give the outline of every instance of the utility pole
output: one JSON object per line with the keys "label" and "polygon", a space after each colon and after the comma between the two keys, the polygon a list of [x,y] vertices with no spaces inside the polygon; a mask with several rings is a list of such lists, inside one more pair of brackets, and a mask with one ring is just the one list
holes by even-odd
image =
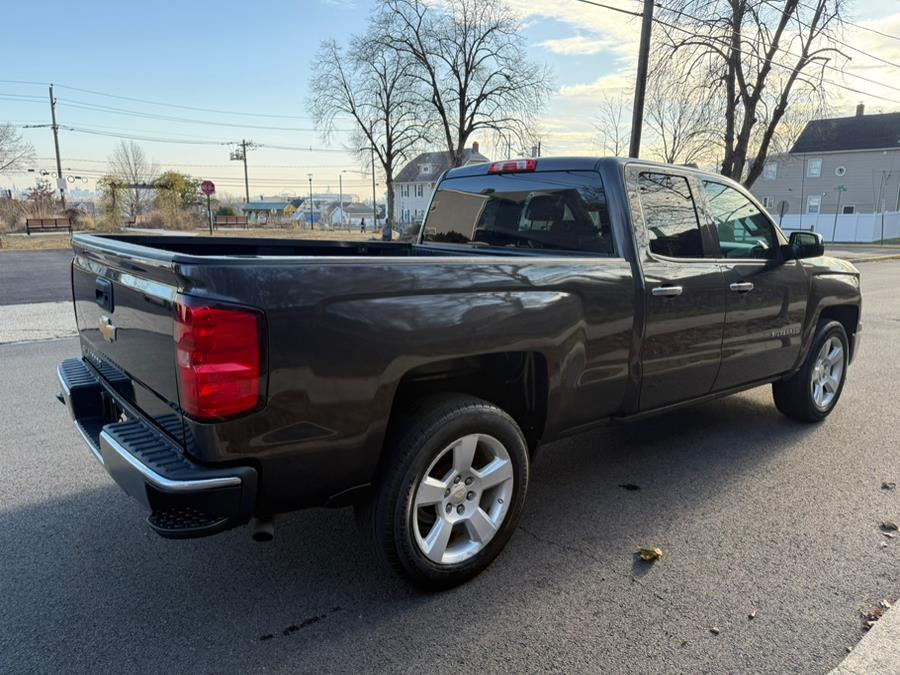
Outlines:
{"label": "utility pole", "polygon": [[255,147],[252,141],[243,140],[238,145],[240,146],[240,150],[236,150],[230,153],[230,159],[235,161],[239,160],[243,160],[245,189],[245,203],[250,203],[247,158],[247,150]]}
{"label": "utility pole", "polygon": [[648,69],[650,41],[652,25],[654,0],[643,0],[643,16],[638,59],[631,132],[629,156],[633,158],[638,158],[640,149],[644,102]]}
{"label": "utility pole", "polygon": [[242,152],[244,172],[245,184],[245,195],[246,203],[249,203],[249,183],[248,178],[247,155],[247,141],[242,139]]}
{"label": "utility pole", "polygon": [[56,121],[55,108],[56,101],[53,90],[52,83],[49,87],[50,106],[51,110],[52,128],[54,139],[57,169],[57,186],[60,192],[61,205],[64,211],[66,207],[65,194],[65,181],[62,172],[58,136],[58,126]]}
{"label": "utility pole", "polygon": [[309,187],[309,215],[310,229],[314,229],[313,218],[313,211],[312,188],[312,173],[308,173]]}

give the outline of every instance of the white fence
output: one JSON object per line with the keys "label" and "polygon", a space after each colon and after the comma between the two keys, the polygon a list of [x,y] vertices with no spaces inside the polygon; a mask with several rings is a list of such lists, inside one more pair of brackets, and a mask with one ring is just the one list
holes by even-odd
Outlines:
{"label": "white fence", "polygon": [[[799,229],[810,230],[821,233],[827,241],[846,242],[877,242],[883,239],[900,238],[900,212],[887,212],[883,214],[838,214],[835,218],[835,214],[785,214],[779,224],[786,233]],[[777,222],[779,217],[774,213],[774,217]]]}

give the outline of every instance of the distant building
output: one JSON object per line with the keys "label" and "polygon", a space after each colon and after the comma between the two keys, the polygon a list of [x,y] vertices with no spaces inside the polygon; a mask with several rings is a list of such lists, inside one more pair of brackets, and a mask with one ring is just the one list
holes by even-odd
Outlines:
{"label": "distant building", "polygon": [[[451,154],[447,151],[422,153],[406,165],[397,175],[394,180],[394,221],[400,227],[421,223],[423,219],[437,180],[443,172],[450,168]],[[464,154],[464,165],[488,162],[490,160],[480,153],[477,141]]]}
{"label": "distant building", "polygon": [[751,190],[785,229],[812,229],[838,241],[874,241],[881,238],[883,229],[885,238],[896,237],[900,231],[900,113],[866,115],[861,103],[853,117],[814,120],[808,123],[789,153],[770,157]]}
{"label": "distant building", "polygon": [[[339,203],[334,203],[327,211],[325,222],[335,229],[343,228],[358,228],[364,218],[368,225],[373,225],[373,209],[371,205],[360,203],[344,203],[342,207]],[[378,210],[379,218],[383,218],[383,209],[379,207]]]}
{"label": "distant building", "polygon": [[242,213],[248,217],[248,223],[257,225],[270,224],[285,224],[289,222],[292,215],[303,203],[302,198],[288,201],[251,201],[240,206]]}

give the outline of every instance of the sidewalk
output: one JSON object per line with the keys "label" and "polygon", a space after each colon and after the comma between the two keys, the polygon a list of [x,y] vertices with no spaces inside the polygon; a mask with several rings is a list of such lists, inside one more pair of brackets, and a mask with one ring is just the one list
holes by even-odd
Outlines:
{"label": "sidewalk", "polygon": [[860,262],[867,262],[900,258],[900,246],[896,245],[888,245],[880,246],[876,244],[838,244],[826,244],[826,254],[855,263]]}
{"label": "sidewalk", "polygon": [[829,675],[883,675],[900,674],[900,611],[893,608],[884,614],[865,635],[840,665],[831,671]]}

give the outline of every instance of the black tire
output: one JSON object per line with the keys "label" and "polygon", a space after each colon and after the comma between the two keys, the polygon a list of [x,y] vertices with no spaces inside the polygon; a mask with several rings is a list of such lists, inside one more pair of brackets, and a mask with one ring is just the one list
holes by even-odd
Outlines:
{"label": "black tire", "polygon": [[[443,590],[465,582],[483,571],[502,550],[514,531],[525,500],[529,476],[529,460],[526,441],[517,423],[502,409],[486,401],[467,395],[450,394],[426,398],[418,404],[413,414],[396,424],[385,446],[385,456],[371,499],[356,508],[357,520],[382,563],[400,574],[413,584],[425,590]],[[506,482],[506,490],[511,491],[505,513],[494,534],[481,549],[463,561],[452,564],[437,563],[428,558],[417,543],[413,521],[422,512],[413,506],[419,484],[434,461],[457,440],[472,434],[486,435],[500,442],[508,454],[513,473],[512,483]],[[486,492],[471,504],[474,509],[482,508],[482,498],[495,502]],[[468,531],[464,523],[458,523],[450,528],[462,527]],[[448,475],[455,475],[452,466]]]}
{"label": "black tire", "polygon": [[[837,404],[846,381],[849,352],[849,342],[843,325],[836,321],[823,320],[818,326],[809,351],[800,369],[791,378],[773,383],[773,396],[777,409],[788,417],[802,422],[819,422],[825,419]],[[813,373],[819,353],[825,343],[834,338],[840,341],[843,353],[841,367],[840,381],[832,399],[826,406],[820,407],[815,402],[811,386]]]}

